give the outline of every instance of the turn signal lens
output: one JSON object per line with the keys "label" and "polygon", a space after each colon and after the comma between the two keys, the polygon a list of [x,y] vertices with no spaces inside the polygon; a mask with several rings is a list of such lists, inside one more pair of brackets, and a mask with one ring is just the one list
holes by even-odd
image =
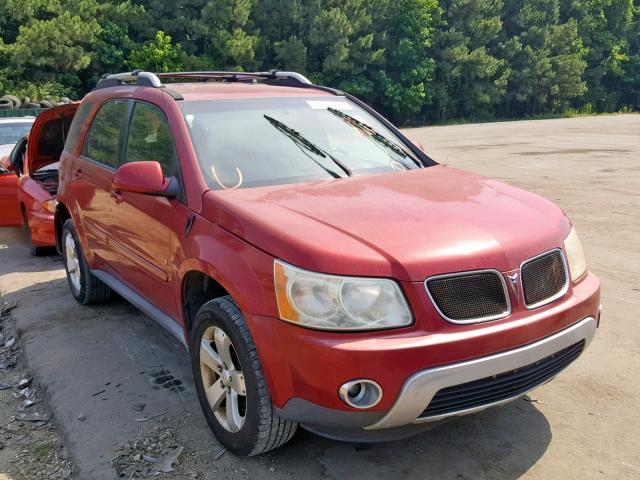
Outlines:
{"label": "turn signal lens", "polygon": [[346,277],[316,273],[300,269],[276,260],[274,264],[274,276],[277,302],[281,319],[307,327],[328,330],[369,330],[401,327],[412,323],[411,313],[397,283],[389,279]]}
{"label": "turn signal lens", "polygon": [[46,211],[50,213],[55,213],[57,204],[57,202],[54,198],[50,200],[44,201],[42,204],[42,208]]}
{"label": "turn signal lens", "polygon": [[575,282],[581,278],[586,272],[587,268],[586,259],[584,253],[583,248],[575,228],[572,228],[571,231],[564,241],[564,245],[572,281]]}

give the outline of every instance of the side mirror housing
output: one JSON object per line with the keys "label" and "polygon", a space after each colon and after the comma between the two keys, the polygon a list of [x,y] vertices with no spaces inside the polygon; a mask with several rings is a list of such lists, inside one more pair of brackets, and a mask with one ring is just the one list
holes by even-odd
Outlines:
{"label": "side mirror housing", "polygon": [[172,197],[176,195],[169,186],[173,183],[164,177],[161,166],[158,161],[142,161],[124,164],[117,169],[112,181],[113,189],[127,192],[151,195]]}

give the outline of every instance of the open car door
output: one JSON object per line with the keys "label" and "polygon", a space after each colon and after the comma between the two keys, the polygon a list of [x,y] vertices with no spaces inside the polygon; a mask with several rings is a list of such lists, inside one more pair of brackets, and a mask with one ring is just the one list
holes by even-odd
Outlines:
{"label": "open car door", "polygon": [[0,227],[17,227],[22,225],[22,221],[17,198],[17,188],[18,178],[14,173],[8,170],[5,162],[0,161]]}

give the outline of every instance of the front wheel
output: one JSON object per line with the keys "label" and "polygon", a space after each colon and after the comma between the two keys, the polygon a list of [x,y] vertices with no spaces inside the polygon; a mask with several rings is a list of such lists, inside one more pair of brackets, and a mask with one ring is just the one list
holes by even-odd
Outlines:
{"label": "front wheel", "polygon": [[253,456],[276,448],[290,440],[297,428],[297,423],[280,418],[275,413],[255,346],[241,312],[229,296],[209,301],[201,307],[196,317],[190,340],[192,366],[198,397],[208,423],[218,440],[231,452],[240,456]]}
{"label": "front wheel", "polygon": [[68,219],[63,226],[61,243],[63,260],[71,293],[79,303],[85,305],[95,302],[108,300],[111,295],[111,289],[92,274],[83,252],[82,248],[78,240],[77,232],[72,220]]}

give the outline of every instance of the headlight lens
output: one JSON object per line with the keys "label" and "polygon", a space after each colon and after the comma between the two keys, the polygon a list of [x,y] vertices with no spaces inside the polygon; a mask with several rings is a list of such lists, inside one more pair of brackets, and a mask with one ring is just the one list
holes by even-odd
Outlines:
{"label": "headlight lens", "polygon": [[274,263],[274,273],[276,294],[280,319],[311,328],[330,330],[367,330],[395,328],[412,324],[412,315],[397,283],[387,279],[348,277],[321,274],[299,269],[276,259]]}
{"label": "headlight lens", "polygon": [[583,248],[575,228],[572,228],[569,234],[564,241],[564,246],[567,257],[571,278],[575,282],[578,280],[586,273],[587,267]]}
{"label": "headlight lens", "polygon": [[46,211],[50,213],[55,213],[57,204],[57,201],[54,199],[50,199],[52,200],[47,200],[42,203],[42,208]]}

